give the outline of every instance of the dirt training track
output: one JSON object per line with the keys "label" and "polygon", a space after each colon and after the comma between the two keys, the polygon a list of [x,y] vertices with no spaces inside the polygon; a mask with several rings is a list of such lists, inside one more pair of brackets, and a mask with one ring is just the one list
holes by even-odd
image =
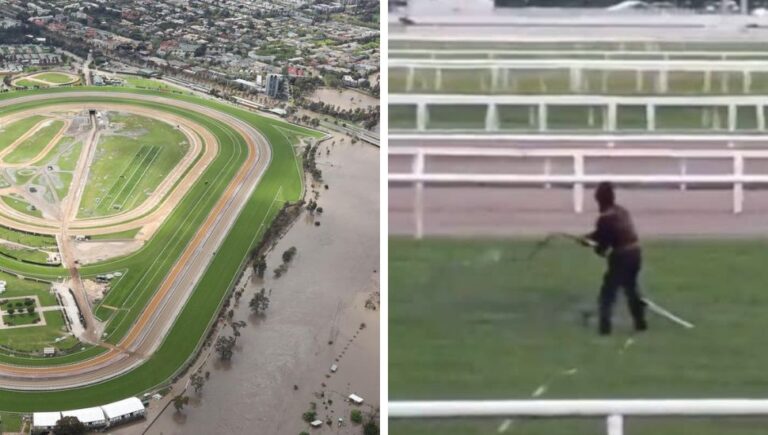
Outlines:
{"label": "dirt training track", "polygon": [[[103,92],[83,92],[70,92],[61,97],[88,97],[153,102],[194,111],[226,124],[244,138],[248,152],[245,161],[188,244],[144,310],[119,344],[91,359],[67,365],[46,367],[28,367],[0,364],[0,378],[3,388],[23,390],[52,390],[78,387],[100,382],[126,372],[138,366],[157,350],[201,278],[209,263],[256,187],[272,159],[271,149],[266,139],[254,128],[233,116],[198,104],[157,96]],[[36,95],[4,101],[0,106],[51,98],[50,95]],[[104,107],[110,104],[101,102],[94,105]]]}

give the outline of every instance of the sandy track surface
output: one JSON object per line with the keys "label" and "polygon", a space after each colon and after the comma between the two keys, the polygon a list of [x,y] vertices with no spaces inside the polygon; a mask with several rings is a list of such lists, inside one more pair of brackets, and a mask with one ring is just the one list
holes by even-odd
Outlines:
{"label": "sandy track surface", "polygon": [[[247,158],[196,234],[189,243],[137,320],[119,344],[103,354],[88,360],[63,366],[47,367],[26,367],[0,364],[0,377],[4,388],[26,390],[47,390],[71,388],[100,382],[126,372],[139,365],[159,347],[190,296],[210,261],[213,253],[220,245],[271,161],[271,150],[265,138],[250,125],[230,115],[197,104],[161,97],[143,95],[121,94],[117,98],[144,101],[151,101],[193,110],[227,124],[245,138],[248,149]],[[116,97],[110,92],[72,92],[68,96]],[[5,103],[10,104],[17,102],[49,98],[45,95],[18,98]]]}

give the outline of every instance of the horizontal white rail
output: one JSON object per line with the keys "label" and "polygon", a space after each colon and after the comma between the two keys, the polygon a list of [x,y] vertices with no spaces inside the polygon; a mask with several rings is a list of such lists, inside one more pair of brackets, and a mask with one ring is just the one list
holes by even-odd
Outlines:
{"label": "horizontal white rail", "polygon": [[389,148],[388,154],[414,156],[420,154],[427,156],[484,157],[555,157],[566,158],[591,157],[650,157],[688,159],[731,159],[738,158],[761,159],[768,159],[768,150],[730,150],[722,149],[706,150],[696,149],[692,150],[676,149],[607,149],[603,148],[589,149],[556,148],[542,149],[498,148],[474,147],[424,147],[398,146]]}
{"label": "horizontal white rail", "polygon": [[393,94],[389,96],[389,104],[430,104],[453,105],[487,105],[491,103],[499,105],[537,105],[541,104],[554,105],[608,105],[612,104],[633,105],[678,106],[735,106],[764,105],[768,104],[768,95],[744,95],[737,98],[730,96],[709,95],[705,96],[667,96],[663,95],[643,96],[580,95],[486,95],[420,94]]}
{"label": "horizontal white rail", "polygon": [[716,61],[708,60],[655,60],[619,59],[613,60],[591,59],[422,59],[412,58],[410,59],[390,59],[388,64],[390,68],[425,69],[480,69],[529,70],[533,69],[592,70],[639,71],[683,71],[690,72],[725,71],[742,73],[747,72],[768,72],[768,65],[765,60]]}
{"label": "horizontal white rail", "polygon": [[721,416],[733,417],[738,416],[768,416],[768,400],[760,399],[681,399],[677,400],[652,399],[648,400],[496,400],[474,401],[389,401],[388,414],[391,419],[449,418],[535,417],[539,418],[576,417],[606,418],[606,434],[611,435],[624,435],[624,417],[681,416],[685,417],[698,416],[702,417]]}
{"label": "horizontal white rail", "polygon": [[683,184],[718,185],[744,183],[768,183],[768,175],[637,175],[611,174],[589,175],[536,175],[514,174],[466,174],[460,173],[442,174],[417,174],[395,173],[388,176],[390,182],[454,183],[475,184],[516,184],[520,185],[531,184],[597,184],[603,181],[610,181],[617,184],[637,184],[650,185]]}
{"label": "horizontal white rail", "polygon": [[463,417],[601,417],[613,415],[634,416],[768,416],[768,399],[651,399],[649,400],[500,400],[456,401],[393,401],[388,404],[389,418],[440,418]]}
{"label": "horizontal white rail", "polygon": [[[448,141],[455,142],[459,141],[476,142],[523,141],[527,142],[536,141],[579,142],[603,142],[607,145],[617,142],[642,142],[646,143],[659,142],[689,142],[694,141],[701,143],[726,142],[730,143],[739,142],[764,143],[768,144],[768,136],[761,134],[664,134],[656,133],[634,134],[598,134],[582,133],[577,135],[552,133],[542,134],[523,134],[519,133],[505,134],[501,133],[491,134],[465,133],[391,133],[388,139],[390,143],[403,141],[408,142],[418,141],[425,142],[443,142]],[[389,149],[402,148],[398,146]]]}
{"label": "horizontal white rail", "polygon": [[[677,60],[687,57],[695,58],[700,57],[706,57],[713,60],[734,60],[739,58],[768,57],[768,51],[718,51],[696,50],[686,51],[664,50],[623,50],[618,48],[614,50],[586,49],[519,49],[485,49],[481,48],[461,49],[427,48],[423,49],[407,48],[396,48],[388,50],[390,66],[392,61],[402,59],[412,59],[410,58],[400,58],[396,56],[411,56],[415,55],[422,56],[448,56],[452,55],[461,56],[473,56],[477,58],[485,57],[490,59],[496,56],[522,56],[526,55],[543,56],[592,56],[620,60],[616,57],[625,57],[658,56],[659,60]],[[669,59],[673,57],[678,59]]]}
{"label": "horizontal white rail", "polygon": [[549,108],[553,106],[581,106],[589,109],[590,123],[595,123],[595,108],[603,113],[602,126],[603,131],[614,132],[618,130],[618,112],[620,106],[639,106],[645,109],[645,131],[656,131],[657,108],[662,107],[721,107],[726,109],[727,113],[721,117],[718,111],[711,110],[709,124],[731,131],[738,130],[738,107],[754,107],[758,131],[766,130],[765,106],[768,102],[768,96],[744,95],[736,99],[732,96],[661,96],[563,95],[464,95],[442,94],[390,94],[389,99],[390,106],[416,106],[415,121],[417,131],[427,131],[430,118],[430,106],[479,106],[484,108],[485,122],[483,127],[469,129],[492,133],[501,131],[499,106],[527,106],[529,113],[529,123],[535,122],[536,126],[529,126],[545,133],[549,131]]}
{"label": "horizontal white rail", "polygon": [[[426,184],[490,184],[518,186],[539,185],[549,188],[554,184],[572,185],[574,212],[581,213],[583,209],[585,186],[597,184],[603,181],[610,181],[615,183],[651,186],[678,185],[681,190],[687,189],[689,185],[697,185],[711,188],[726,185],[732,186],[732,211],[737,214],[743,212],[744,186],[750,184],[768,184],[768,174],[745,174],[745,160],[768,159],[768,150],[698,150],[654,149],[519,149],[472,147],[390,147],[387,155],[411,157],[410,172],[389,172],[388,183],[405,183],[414,185],[414,200],[415,236],[420,239],[424,234],[423,203]],[[542,174],[428,172],[427,161],[428,157],[471,158],[543,158]],[[614,174],[608,173],[586,174],[585,163],[589,158],[670,158],[678,161],[679,174]],[[731,161],[731,172],[722,174],[689,174],[688,163],[697,159]],[[572,174],[551,174],[552,159],[572,159]]]}

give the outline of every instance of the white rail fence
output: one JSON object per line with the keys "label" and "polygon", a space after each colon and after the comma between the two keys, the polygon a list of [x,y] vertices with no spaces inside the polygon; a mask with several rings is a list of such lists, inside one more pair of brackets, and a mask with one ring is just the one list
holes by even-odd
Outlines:
{"label": "white rail fence", "polygon": [[768,416],[768,400],[760,399],[717,399],[665,400],[497,400],[475,401],[391,401],[388,406],[389,419],[459,418],[530,417],[564,418],[569,417],[593,417],[606,419],[606,434],[611,435],[624,435],[624,417],[647,417],[658,416],[673,417],[720,416],[739,416],[743,417]]}
{"label": "white rail fence", "polygon": [[429,59],[449,59],[453,56],[467,60],[469,58],[494,60],[509,57],[521,58],[525,56],[550,57],[562,58],[561,62],[570,62],[576,56],[607,60],[627,60],[632,57],[640,58],[644,60],[662,60],[666,61],[706,59],[710,60],[729,61],[764,59],[768,58],[768,51],[751,51],[737,50],[731,51],[697,50],[684,51],[668,50],[639,50],[561,49],[486,49],[482,48],[462,49],[427,48],[394,48],[388,50],[390,67],[393,61],[406,59],[411,60],[420,59],[414,56],[425,57]]}
{"label": "white rail fence", "polygon": [[[548,109],[553,106],[560,106],[596,108],[603,110],[603,130],[608,131],[617,131],[619,106],[644,107],[646,118],[646,131],[656,131],[657,107],[696,107],[725,108],[727,112],[726,130],[736,132],[738,125],[738,107],[754,107],[757,129],[762,132],[766,127],[765,106],[768,102],[768,96],[741,96],[735,100],[733,96],[618,96],[596,95],[459,95],[425,94],[393,94],[389,96],[389,106],[416,106],[416,131],[426,131],[429,123],[429,106],[485,106],[485,118],[484,132],[500,132],[499,106],[522,106],[530,108],[531,119],[537,120],[539,132],[548,132]],[[716,120],[719,112],[715,110],[712,115]]]}
{"label": "white rail fence", "polygon": [[[585,186],[607,181],[627,185],[660,186],[677,185],[682,191],[692,185],[713,188],[725,185],[732,186],[732,211],[737,214],[743,212],[744,200],[744,186],[750,184],[768,184],[768,174],[745,174],[745,161],[752,159],[768,159],[768,150],[677,150],[655,149],[540,149],[532,150],[476,147],[449,148],[441,147],[398,147],[389,147],[388,156],[410,156],[410,172],[389,172],[388,179],[389,184],[408,184],[414,186],[414,216],[415,236],[420,239],[424,233],[424,198],[426,185],[494,185],[521,186],[540,185],[548,189],[554,184],[572,185],[573,209],[577,214],[583,211]],[[429,170],[427,163],[428,157],[479,158],[543,158],[542,174],[435,172]],[[585,168],[587,158],[665,158],[678,160],[679,174],[648,175],[644,174],[587,174]],[[731,161],[732,172],[725,174],[689,174],[689,162],[697,159]],[[572,174],[552,174],[552,159],[572,159]]]}
{"label": "white rail fence", "polygon": [[[608,88],[608,72],[634,73],[634,86],[637,92],[643,92],[645,80],[659,93],[668,93],[670,89],[669,83],[671,74],[676,72],[699,73],[703,74],[702,92],[712,92],[714,84],[719,83],[721,92],[725,93],[742,92],[746,94],[751,93],[754,74],[761,73],[762,77],[768,70],[768,63],[764,60],[718,61],[706,60],[672,60],[668,61],[650,60],[549,59],[498,59],[494,60],[476,59],[390,59],[389,64],[390,71],[406,70],[406,93],[414,90],[416,70],[426,70],[434,74],[433,83],[436,91],[442,90],[443,71],[450,70],[466,71],[471,70],[489,72],[491,77],[491,92],[503,86],[509,86],[510,72],[525,71],[560,71],[568,74],[569,92],[583,92],[586,88],[586,72],[602,72],[602,88],[605,93]],[[738,74],[742,76],[740,89],[733,89],[729,86],[731,74]],[[720,75],[719,80],[714,80],[713,73],[729,73],[729,75]],[[644,72],[653,72],[658,75],[652,77],[645,77]]]}

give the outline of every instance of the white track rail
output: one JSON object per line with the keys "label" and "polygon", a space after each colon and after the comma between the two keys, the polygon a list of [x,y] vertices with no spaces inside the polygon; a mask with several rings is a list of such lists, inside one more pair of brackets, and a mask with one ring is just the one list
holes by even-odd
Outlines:
{"label": "white track rail", "polygon": [[[732,209],[734,213],[742,213],[744,205],[744,187],[748,184],[768,184],[768,174],[756,173],[745,173],[745,161],[758,159],[763,160],[768,159],[768,150],[699,150],[653,149],[520,149],[469,147],[455,148],[433,147],[389,147],[388,156],[405,156],[411,159],[410,172],[389,172],[387,181],[391,184],[409,184],[415,187],[414,199],[415,237],[422,238],[424,231],[423,217],[425,188],[427,184],[437,185],[442,184],[478,185],[489,184],[515,186],[539,185],[549,188],[553,184],[572,185],[574,211],[580,214],[583,210],[585,186],[609,180],[615,183],[649,186],[663,186],[676,185],[683,190],[692,185],[710,188],[732,185]],[[542,160],[542,174],[537,174],[430,172],[426,160],[433,157],[454,158],[524,159],[535,158]],[[618,158],[652,158],[673,159],[678,161],[679,174],[586,174],[585,161],[592,158]],[[689,174],[688,163],[697,159],[731,161],[732,172],[721,174]],[[551,174],[552,159],[566,159],[572,162],[572,174]]]}
{"label": "white track rail", "polygon": [[389,403],[388,408],[389,417],[393,419],[454,418],[532,417],[560,418],[577,417],[606,418],[606,434],[611,435],[623,435],[623,417],[683,416],[768,416],[768,400],[760,399],[721,399],[665,400],[658,400],[489,400],[467,401],[394,401]]}

